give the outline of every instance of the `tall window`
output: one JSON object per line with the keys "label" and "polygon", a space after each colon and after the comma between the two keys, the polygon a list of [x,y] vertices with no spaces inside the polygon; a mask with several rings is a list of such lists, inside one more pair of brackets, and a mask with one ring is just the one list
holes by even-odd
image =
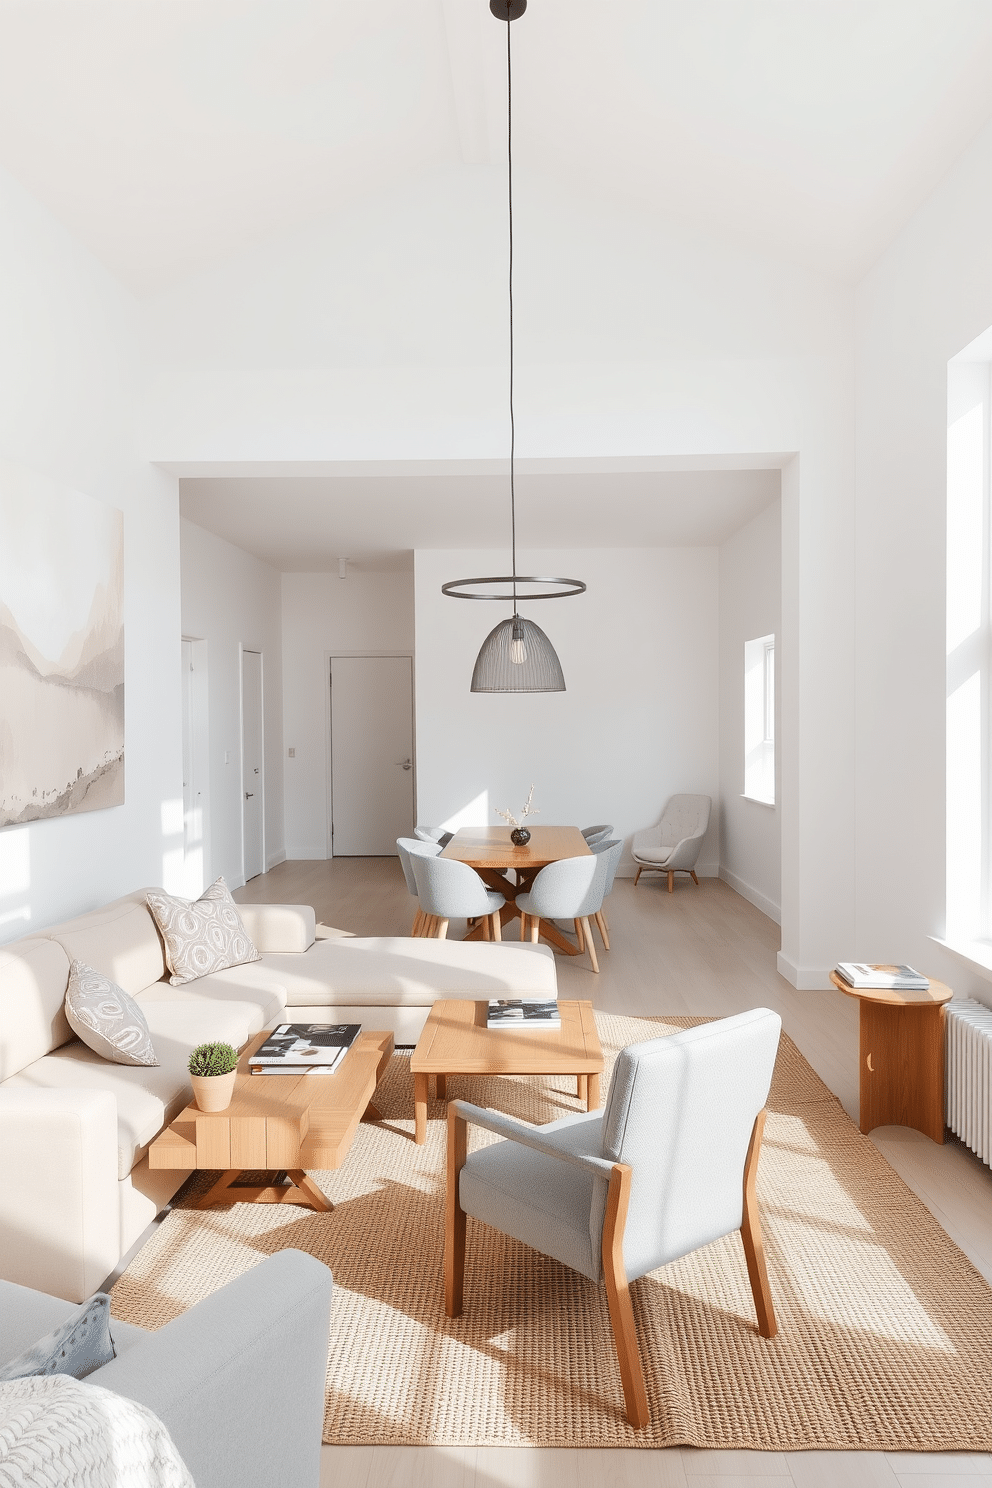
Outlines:
{"label": "tall window", "polygon": [[948,389],[947,487],[946,660],[947,692],[946,717],[946,935],[957,940],[989,939],[992,934],[992,906],[990,902],[990,787],[989,709],[992,633],[989,586],[989,451],[990,361],[971,359],[967,351],[949,364]]}
{"label": "tall window", "polygon": [[745,642],[744,650],[744,796],[768,804],[775,804],[775,635],[767,635]]}

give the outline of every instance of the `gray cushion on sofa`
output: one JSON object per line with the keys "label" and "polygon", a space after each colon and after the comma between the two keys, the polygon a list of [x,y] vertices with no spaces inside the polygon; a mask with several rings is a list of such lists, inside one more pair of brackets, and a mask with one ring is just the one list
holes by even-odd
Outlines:
{"label": "gray cushion on sofa", "polygon": [[[0,1365],[5,1364],[28,1349],[40,1337],[63,1325],[76,1309],[78,1305],[10,1282],[0,1280]],[[112,1318],[110,1326],[117,1357],[148,1336],[147,1330]]]}

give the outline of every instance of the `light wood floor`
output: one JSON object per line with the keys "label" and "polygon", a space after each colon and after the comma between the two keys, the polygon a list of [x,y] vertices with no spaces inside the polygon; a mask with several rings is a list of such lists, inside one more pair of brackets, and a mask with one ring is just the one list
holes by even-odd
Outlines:
{"label": "light wood floor", "polygon": [[[631,880],[618,880],[607,908],[613,950],[600,953],[601,975],[593,975],[586,959],[558,958],[559,987],[564,996],[589,998],[601,1010],[638,1015],[677,1013],[724,1015],[759,1005],[780,1011],[786,1031],[857,1120],[857,1005],[837,992],[796,992],[775,970],[779,928],[719,880],[702,880],[698,889],[685,879],[670,896],[661,878],[643,878],[635,891]],[[738,1488],[955,1488],[992,1488],[992,1454],[766,1453],[674,1450],[351,1448],[323,1447],[322,1484],[347,1484],[349,1488],[505,1488]],[[284,863],[236,893],[239,901],[312,903],[321,922],[359,934],[409,934],[413,908],[396,858]],[[871,1138],[980,1270],[992,1282],[992,1173],[955,1140],[939,1147],[914,1131],[897,1127],[878,1129]]]}

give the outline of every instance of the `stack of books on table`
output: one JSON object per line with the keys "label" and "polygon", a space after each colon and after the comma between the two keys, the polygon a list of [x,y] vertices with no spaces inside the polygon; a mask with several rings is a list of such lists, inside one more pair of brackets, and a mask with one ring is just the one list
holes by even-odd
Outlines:
{"label": "stack of books on table", "polygon": [[928,979],[907,965],[853,963],[837,962],[836,972],[848,985],[857,990],[881,989],[898,991],[927,990],[930,984]]}
{"label": "stack of books on table", "polygon": [[560,1029],[561,1023],[557,1002],[552,1000],[494,999],[489,1001],[487,1023],[487,1028],[500,1030],[510,1028],[531,1029]]}
{"label": "stack of books on table", "polygon": [[271,1075],[334,1074],[360,1032],[361,1025],[283,1024],[276,1028],[248,1060],[251,1075]]}

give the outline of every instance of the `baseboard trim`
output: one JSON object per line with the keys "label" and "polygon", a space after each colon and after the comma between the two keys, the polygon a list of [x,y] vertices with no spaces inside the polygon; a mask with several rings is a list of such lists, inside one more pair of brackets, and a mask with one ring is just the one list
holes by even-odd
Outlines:
{"label": "baseboard trim", "polygon": [[751,903],[775,923],[781,925],[781,910],[779,905],[722,865],[719,870],[719,878],[728,884],[733,890]]}
{"label": "baseboard trim", "polygon": [[777,953],[777,971],[798,990],[822,991],[831,989],[828,967],[808,967],[798,966],[781,951]]}
{"label": "baseboard trim", "polygon": [[279,864],[287,860],[287,854],[285,850],[280,850],[279,852],[269,855],[266,861],[267,862],[266,871],[269,871]]}

